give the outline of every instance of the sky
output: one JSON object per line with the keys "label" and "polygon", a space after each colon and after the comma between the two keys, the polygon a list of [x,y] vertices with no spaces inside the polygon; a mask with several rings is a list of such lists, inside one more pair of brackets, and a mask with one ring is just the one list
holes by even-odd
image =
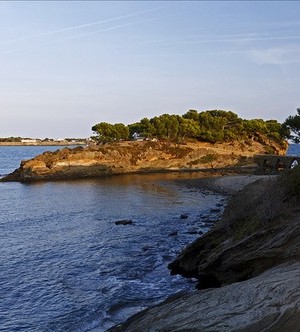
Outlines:
{"label": "sky", "polygon": [[214,109],[233,111],[243,118],[275,119],[282,122],[290,115],[295,115],[300,102],[300,1],[103,1],[0,1],[0,137],[16,136],[38,138],[90,137],[93,133],[90,127],[100,122],[131,124],[145,117],[149,118],[166,113],[182,115],[191,109],[202,111]]}

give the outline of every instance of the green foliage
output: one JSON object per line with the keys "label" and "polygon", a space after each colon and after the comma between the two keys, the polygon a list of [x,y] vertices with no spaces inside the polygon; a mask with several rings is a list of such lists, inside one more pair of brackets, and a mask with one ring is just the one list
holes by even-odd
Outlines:
{"label": "green foliage", "polygon": [[123,124],[119,123],[113,125],[105,122],[101,122],[93,126],[92,129],[98,136],[99,141],[104,142],[114,141],[117,140],[122,140],[120,139],[127,140],[129,137],[129,128]]}
{"label": "green foliage", "polygon": [[287,139],[291,139],[294,143],[300,143],[300,108],[298,108],[297,111],[297,115],[291,116],[290,116],[284,121],[282,129],[283,133],[282,133]]}
{"label": "green foliage", "polygon": [[0,138],[0,142],[21,142],[22,138],[20,137],[8,137],[4,138]]}
{"label": "green foliage", "polygon": [[245,120],[238,117],[238,115],[230,111],[218,110],[211,110],[200,112],[194,110],[190,110],[182,116],[166,114],[154,117],[150,119],[144,118],[138,122],[126,126],[122,124],[117,124],[113,125],[103,122],[95,125],[92,129],[97,135],[100,141],[109,141],[132,138],[135,133],[139,134],[141,137],[162,139],[179,143],[185,140],[197,140],[212,143],[238,141],[236,140],[244,141],[255,140],[264,143],[264,139],[268,138],[279,143],[283,142],[285,137],[283,127],[275,120],[265,121],[261,119]]}
{"label": "green foliage", "polygon": [[300,196],[300,166],[298,166],[293,169],[282,173],[281,176],[267,180],[263,179],[255,182],[243,190],[230,201],[227,211],[230,217],[235,222],[231,224],[234,239],[238,241],[260,230],[265,229],[275,221],[281,220],[285,220],[284,216],[288,211],[290,207],[294,208],[299,206]]}
{"label": "green foliage", "polygon": [[298,166],[286,172],[284,172],[279,180],[279,184],[280,188],[284,188],[284,196],[283,200],[286,201],[296,200],[298,202],[300,198],[300,166]]}
{"label": "green foliage", "polygon": [[196,121],[196,123],[199,119],[199,116],[198,111],[194,110],[189,110],[188,112],[183,115],[183,118]]}
{"label": "green foliage", "polygon": [[193,160],[188,163],[190,165],[188,166],[193,166],[203,164],[211,164],[215,161],[217,161],[218,157],[217,155],[213,154],[207,154],[198,159]]}
{"label": "green foliage", "polygon": [[153,137],[153,136],[155,133],[155,128],[148,118],[144,118],[139,122],[135,123],[128,126],[129,130],[129,134],[131,138],[134,134],[134,133],[138,133],[140,136],[147,137]]}

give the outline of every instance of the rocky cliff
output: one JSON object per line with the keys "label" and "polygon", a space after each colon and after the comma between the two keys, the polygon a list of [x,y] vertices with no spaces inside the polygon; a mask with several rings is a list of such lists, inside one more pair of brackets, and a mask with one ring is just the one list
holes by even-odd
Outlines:
{"label": "rocky cliff", "polygon": [[182,251],[169,266],[172,273],[188,277],[197,278],[199,290],[189,294],[179,295],[156,307],[151,308],[131,318],[124,324],[114,328],[110,331],[257,331],[284,331],[295,332],[300,330],[300,212],[299,208],[300,194],[300,166],[293,170],[276,177],[264,178],[249,185],[233,196],[226,208],[222,218],[211,230]]}
{"label": "rocky cliff", "polygon": [[[84,148],[80,147],[72,149],[65,148],[54,152],[46,152],[30,160],[22,161],[20,167],[14,172],[3,179],[3,181],[24,181],[49,180],[75,178],[97,177],[114,174],[123,174],[137,172],[184,170],[193,170],[245,165],[251,163],[254,154],[265,153],[270,150],[270,145],[261,144],[255,141],[247,144],[237,142],[220,144],[199,143],[173,144],[169,142],[135,141],[137,142],[118,142],[101,145],[96,145]],[[279,154],[285,153],[285,149],[279,146],[272,146],[273,151]]]}
{"label": "rocky cliff", "polygon": [[169,266],[172,273],[197,278],[199,288],[217,287],[255,277],[269,268],[289,261],[300,260],[300,224],[298,203],[300,175],[298,167],[294,172],[286,173],[280,177],[259,180],[247,186],[241,191],[234,195],[226,208],[221,220],[215,226],[212,230],[186,248]]}
{"label": "rocky cliff", "polygon": [[298,332],[300,328],[300,309],[299,305],[300,291],[300,262],[277,266],[263,273],[257,277],[241,283],[236,283],[219,288],[193,292],[188,294],[175,296],[161,304],[151,308],[134,316],[124,324],[108,330],[112,332],[119,332],[123,331],[130,332],[144,331],[151,332],[207,332],[224,331],[255,332],[259,331],[288,332]]}

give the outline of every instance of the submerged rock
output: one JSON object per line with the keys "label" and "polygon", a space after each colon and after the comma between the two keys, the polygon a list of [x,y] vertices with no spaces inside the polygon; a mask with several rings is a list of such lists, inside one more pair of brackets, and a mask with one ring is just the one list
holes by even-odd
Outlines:
{"label": "submerged rock", "polygon": [[168,234],[169,237],[177,236],[178,235],[178,231],[175,231]]}
{"label": "submerged rock", "polygon": [[193,227],[192,227],[188,229],[187,232],[187,233],[191,235],[198,234],[199,234],[199,230],[197,228]]}
{"label": "submerged rock", "polygon": [[116,223],[114,224],[119,225],[132,225],[134,224],[132,220],[119,220],[114,222]]}
{"label": "submerged rock", "polygon": [[214,208],[209,211],[212,213],[220,213],[221,211],[221,209],[219,208]]}
{"label": "submerged rock", "polygon": [[188,219],[188,214],[181,214],[180,217],[182,219]]}

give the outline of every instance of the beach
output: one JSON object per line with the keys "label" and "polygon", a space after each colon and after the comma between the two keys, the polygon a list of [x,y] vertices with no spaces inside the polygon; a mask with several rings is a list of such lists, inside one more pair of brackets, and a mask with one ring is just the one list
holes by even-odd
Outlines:
{"label": "beach", "polygon": [[200,177],[196,179],[179,180],[187,186],[190,187],[206,188],[207,189],[219,193],[232,195],[241,190],[247,185],[259,180],[264,179],[268,179],[276,177],[278,175],[265,175],[243,174],[237,174],[231,175],[228,174],[224,175],[220,175]]}

